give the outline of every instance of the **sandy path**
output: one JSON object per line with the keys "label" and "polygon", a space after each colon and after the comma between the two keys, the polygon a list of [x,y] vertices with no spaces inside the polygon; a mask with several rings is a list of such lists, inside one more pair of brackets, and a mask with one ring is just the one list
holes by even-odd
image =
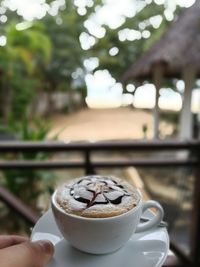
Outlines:
{"label": "sandy path", "polygon": [[142,127],[146,123],[148,127],[148,132],[147,134],[148,138],[152,138],[152,131],[153,119],[151,113],[146,112],[141,110],[136,110],[129,108],[107,109],[89,109],[85,108],[75,113],[69,115],[65,115],[61,114],[53,116],[51,119],[51,130],[49,134],[49,138],[60,132],[58,139],[61,140],[92,140],[133,139],[138,139],[143,138]]}

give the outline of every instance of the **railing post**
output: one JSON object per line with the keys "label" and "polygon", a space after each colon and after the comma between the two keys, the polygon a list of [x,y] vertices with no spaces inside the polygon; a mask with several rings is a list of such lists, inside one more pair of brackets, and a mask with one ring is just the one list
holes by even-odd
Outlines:
{"label": "railing post", "polygon": [[85,175],[88,175],[95,174],[95,172],[90,159],[90,150],[86,150],[85,153]]}
{"label": "railing post", "polygon": [[[199,266],[200,262],[200,153],[198,152],[197,152],[198,162],[198,164],[195,173],[194,187],[193,206],[193,212],[191,231],[192,229],[191,238],[191,254],[192,260],[195,266]],[[197,146],[197,151],[198,151],[198,147]]]}

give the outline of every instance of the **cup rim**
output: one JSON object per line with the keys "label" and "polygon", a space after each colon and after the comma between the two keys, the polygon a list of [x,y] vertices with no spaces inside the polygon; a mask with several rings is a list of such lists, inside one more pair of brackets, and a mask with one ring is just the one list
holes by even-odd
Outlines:
{"label": "cup rim", "polygon": [[127,216],[131,213],[135,212],[136,211],[141,207],[143,200],[142,194],[140,190],[137,187],[136,189],[140,196],[140,199],[136,207],[133,208],[124,213],[117,215],[109,217],[85,217],[74,214],[68,213],[61,208],[58,204],[55,199],[56,194],[58,190],[59,189],[56,189],[51,197],[51,205],[58,211],[67,216],[71,217],[75,219],[78,219],[92,221],[98,221],[111,220],[113,219],[122,217]]}

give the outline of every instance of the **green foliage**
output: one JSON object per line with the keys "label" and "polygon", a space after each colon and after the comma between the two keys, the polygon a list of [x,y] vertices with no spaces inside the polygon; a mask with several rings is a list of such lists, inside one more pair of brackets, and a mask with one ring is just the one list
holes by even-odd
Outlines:
{"label": "green foliage", "polygon": [[38,22],[32,25],[28,28],[24,30],[17,30],[16,26],[16,22],[10,22],[7,26],[5,30],[7,39],[7,44],[2,48],[1,53],[2,57],[6,56],[9,61],[8,63],[11,70],[17,65],[21,63],[21,68],[25,67],[25,70],[29,73],[33,73],[38,64],[47,64],[50,59],[51,55],[51,43],[48,37],[45,32],[44,28],[42,24]]}
{"label": "green foliage", "polygon": [[173,126],[173,131],[172,136],[177,136],[178,132],[179,129],[178,129],[180,117],[179,116],[180,114],[178,112],[174,111],[166,111],[162,110],[160,113],[160,116],[161,120],[165,121]]}
{"label": "green foliage", "polygon": [[9,119],[12,120],[23,118],[24,114],[28,113],[28,108],[30,105],[35,96],[35,93],[34,88],[37,86],[38,82],[37,80],[25,78],[22,81],[20,78],[16,73],[13,74],[13,78],[11,81],[12,98],[11,99],[11,108],[9,116]]}
{"label": "green foliage", "polygon": [[179,116],[178,112],[172,111],[163,111],[160,113],[161,119],[162,119],[174,125],[175,126],[177,126],[179,123]]}
{"label": "green foliage", "polygon": [[[52,186],[54,177],[52,172],[45,173],[41,171],[37,170],[20,170],[15,169],[11,170],[7,170],[3,171],[4,177],[4,186],[21,199],[25,203],[29,203],[30,206],[35,209],[37,208],[37,201],[39,196],[45,192],[52,191]],[[11,131],[15,132],[16,136],[21,140],[26,141],[40,141],[46,139],[49,128],[44,121],[42,121],[39,119],[34,119],[31,125],[31,127],[27,119],[24,119],[21,124],[19,123],[13,122],[10,126]],[[39,152],[33,152],[31,153],[25,152],[16,154],[9,153],[3,157],[6,159],[13,160],[35,160],[39,161],[47,159],[51,156],[47,153]]]}
{"label": "green foliage", "polygon": [[[43,19],[43,23],[47,26],[47,32],[52,44],[52,55],[51,60],[45,70],[46,87],[44,88],[48,91],[52,91],[59,90],[60,87],[65,88],[66,91],[71,89],[75,87],[81,88],[86,87],[84,77],[85,73],[84,60],[88,58],[90,54],[88,51],[84,51],[81,46],[79,38],[82,32],[88,32],[84,25],[85,22],[95,10],[96,6],[100,4],[103,1],[95,1],[93,7],[87,7],[87,12],[84,16],[80,16],[77,11],[77,7],[72,0],[68,0],[67,3],[67,8],[59,11],[58,15],[54,17],[49,15],[48,15]],[[79,68],[80,73],[76,79],[80,81],[74,85],[74,79],[71,75],[77,71]]]}
{"label": "green foliage", "polygon": [[[122,75],[148,48],[162,35],[168,24],[164,15],[165,5],[157,5],[154,1],[153,3],[148,4],[132,17],[126,17],[124,23],[119,27],[115,29],[111,29],[105,25],[101,25],[106,29],[106,33],[104,37],[98,40],[91,50],[91,55],[99,57],[99,66],[94,70],[103,69],[108,69],[109,71],[116,80],[120,82]],[[132,41],[125,39],[124,41],[120,40],[119,36],[120,32],[127,29],[137,31],[137,33],[141,34],[141,38],[136,38]],[[162,22],[159,28],[154,28],[150,21],[151,17],[152,18],[156,16],[161,16]],[[109,55],[109,50],[113,47],[117,47],[119,50],[118,54],[114,56]],[[149,32],[150,38],[143,37],[142,34],[144,30]]]}
{"label": "green foliage", "polygon": [[142,125],[142,129],[143,135],[145,139],[147,138],[148,126],[146,123]]}
{"label": "green foliage", "polygon": [[29,28],[24,30],[16,30],[16,23],[11,21],[5,28],[5,32],[7,39],[7,44],[0,49],[0,90],[0,102],[5,104],[0,106],[0,114],[4,117],[4,121],[8,122],[9,116],[13,119],[21,119],[27,112],[42,81],[42,76],[40,70],[49,62],[51,55],[51,43],[48,37],[45,33],[42,24],[38,22],[34,24]]}

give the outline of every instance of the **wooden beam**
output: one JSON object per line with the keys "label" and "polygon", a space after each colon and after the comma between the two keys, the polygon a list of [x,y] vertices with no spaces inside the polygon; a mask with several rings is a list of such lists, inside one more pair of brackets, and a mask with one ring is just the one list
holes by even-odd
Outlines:
{"label": "wooden beam", "polygon": [[161,64],[156,64],[153,68],[153,82],[155,86],[156,90],[155,101],[155,105],[153,110],[154,126],[154,137],[155,139],[159,139],[159,104],[158,106],[159,100],[159,91],[162,83],[163,75],[163,65]]}
{"label": "wooden beam", "polygon": [[[125,175],[128,181],[141,191],[143,198],[146,201],[151,199],[151,197],[147,191],[145,187],[145,185],[136,168],[134,167],[130,167],[126,169],[125,170]],[[156,209],[154,208],[150,209],[155,213],[156,213]]]}
{"label": "wooden beam", "polygon": [[127,167],[129,168],[125,169],[125,175],[130,183],[134,185],[136,188],[140,189],[141,192],[144,198],[144,200],[148,200],[151,199],[151,198],[147,191],[146,191],[144,183],[137,170],[135,167]]}
{"label": "wooden beam", "polygon": [[18,198],[15,196],[5,188],[1,186],[0,187],[0,201],[3,201],[5,204],[22,217],[29,223],[32,225],[34,225],[37,221],[39,218],[37,214],[33,211],[25,204]]}
{"label": "wooden beam", "polygon": [[189,67],[185,69],[183,73],[183,79],[185,83],[185,87],[182,104],[182,108],[180,118],[180,134],[179,132],[180,139],[184,140],[185,139],[191,139],[193,134],[193,130],[192,113],[191,109],[192,91],[195,80],[196,72],[195,74],[195,69],[191,67]]}

